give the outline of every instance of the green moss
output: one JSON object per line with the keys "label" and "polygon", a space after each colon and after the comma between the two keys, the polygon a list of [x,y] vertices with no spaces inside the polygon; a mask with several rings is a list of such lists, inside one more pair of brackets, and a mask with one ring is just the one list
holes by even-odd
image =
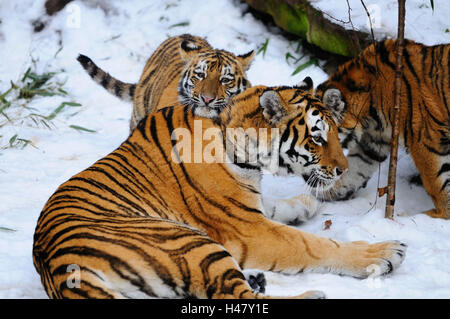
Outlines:
{"label": "green moss", "polygon": [[342,34],[329,32],[329,30],[319,27],[313,26],[308,34],[308,42],[309,42],[318,46],[324,50],[330,52],[346,56],[355,56],[358,52],[350,38]]}
{"label": "green moss", "polygon": [[276,23],[281,26],[286,30],[294,34],[304,37],[307,35],[309,28],[309,22],[305,12],[297,9],[293,8],[286,4],[277,4],[277,11],[275,15],[273,15]]}
{"label": "green moss", "polygon": [[284,3],[280,3],[273,0],[267,0],[265,3],[266,12],[270,14],[273,18],[276,24],[283,29],[289,32],[302,37],[306,37],[309,27],[309,23],[305,12],[300,9],[294,8]]}

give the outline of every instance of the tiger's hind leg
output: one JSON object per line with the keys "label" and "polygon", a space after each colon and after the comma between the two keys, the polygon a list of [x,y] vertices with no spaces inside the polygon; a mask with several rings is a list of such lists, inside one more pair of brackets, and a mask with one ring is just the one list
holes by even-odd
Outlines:
{"label": "tiger's hind leg", "polygon": [[411,155],[421,175],[423,186],[431,197],[436,207],[427,211],[424,213],[430,216],[436,218],[450,219],[450,155],[442,156],[432,152],[421,145],[411,150]]}
{"label": "tiger's hind leg", "polygon": [[[50,297],[61,298],[175,298],[191,297],[202,298],[267,298],[264,295],[254,292],[249,285],[237,263],[227,251],[204,233],[182,224],[166,220],[150,218],[109,218],[101,223],[87,222],[66,222],[71,227],[64,231],[59,232],[53,239],[60,244],[46,246],[38,243],[35,247],[35,261],[39,266],[44,285]],[[312,291],[296,297],[301,298],[324,298],[323,293]]]}

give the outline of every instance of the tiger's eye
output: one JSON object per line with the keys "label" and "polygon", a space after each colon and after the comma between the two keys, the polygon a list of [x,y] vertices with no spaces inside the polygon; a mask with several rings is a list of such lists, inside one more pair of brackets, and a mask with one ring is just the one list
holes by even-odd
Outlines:
{"label": "tiger's eye", "polygon": [[194,71],[194,73],[198,78],[202,79],[206,78],[206,73],[202,72]]}
{"label": "tiger's eye", "polygon": [[220,79],[220,82],[225,85],[230,83],[235,79],[233,78],[228,77],[224,77]]}
{"label": "tiger's eye", "polygon": [[318,144],[322,145],[324,142],[323,138],[320,136],[313,136],[312,138],[315,143]]}

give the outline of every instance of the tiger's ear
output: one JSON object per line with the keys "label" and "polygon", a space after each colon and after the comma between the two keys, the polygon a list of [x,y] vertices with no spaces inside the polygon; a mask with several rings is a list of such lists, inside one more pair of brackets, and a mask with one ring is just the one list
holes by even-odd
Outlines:
{"label": "tiger's ear", "polygon": [[188,40],[183,40],[180,47],[180,53],[181,57],[184,61],[188,61],[192,59],[193,57],[197,55],[202,48],[201,46],[198,46],[194,43]]}
{"label": "tiger's ear", "polygon": [[344,99],[340,90],[335,88],[329,88],[324,92],[323,97],[323,102],[324,104],[331,113],[335,121],[338,123],[341,121],[345,108],[345,103]]}
{"label": "tiger's ear", "polygon": [[263,110],[263,115],[265,119],[268,123],[272,125],[276,125],[280,123],[283,118],[288,114],[284,106],[284,102],[281,97],[278,93],[272,90],[268,90],[263,93],[260,97],[260,105]]}
{"label": "tiger's ear", "polygon": [[308,93],[312,94],[313,92],[313,80],[308,76],[304,78],[302,82],[301,82],[294,86],[296,87],[306,91]]}
{"label": "tiger's ear", "polygon": [[242,55],[238,55],[237,58],[238,61],[241,65],[243,70],[246,71],[247,71],[250,66],[250,65],[254,58],[255,54],[254,50]]}

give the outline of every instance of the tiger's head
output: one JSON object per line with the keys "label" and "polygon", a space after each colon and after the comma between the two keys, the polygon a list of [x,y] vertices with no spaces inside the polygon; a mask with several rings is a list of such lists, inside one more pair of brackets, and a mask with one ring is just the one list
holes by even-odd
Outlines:
{"label": "tiger's head", "polygon": [[[299,85],[292,87],[255,87],[247,90],[234,98],[232,102],[234,106],[223,112],[221,119],[226,122],[232,127],[241,125],[245,131],[252,127],[265,127],[269,129],[267,143],[263,148],[271,150],[271,154],[267,154],[267,158],[258,154],[258,166],[280,175],[295,175],[303,177],[310,188],[323,191],[331,188],[334,184],[348,168],[348,163],[338,139],[338,131],[331,115],[320,101],[312,95],[312,80],[308,77]],[[278,155],[278,162],[275,171],[267,159],[276,154]],[[245,103],[252,109],[237,107],[241,103]],[[258,141],[252,141],[261,147],[262,140],[258,137]]]}
{"label": "tiger's head", "polygon": [[182,58],[186,64],[179,82],[178,89],[180,101],[184,104],[189,105],[193,108],[194,114],[202,117],[211,118],[216,118],[224,108],[232,97],[243,91],[251,85],[247,78],[245,73],[254,57],[254,50],[242,55],[237,55],[223,50],[207,49],[199,47],[194,42],[183,41],[180,48],[180,53]]}

